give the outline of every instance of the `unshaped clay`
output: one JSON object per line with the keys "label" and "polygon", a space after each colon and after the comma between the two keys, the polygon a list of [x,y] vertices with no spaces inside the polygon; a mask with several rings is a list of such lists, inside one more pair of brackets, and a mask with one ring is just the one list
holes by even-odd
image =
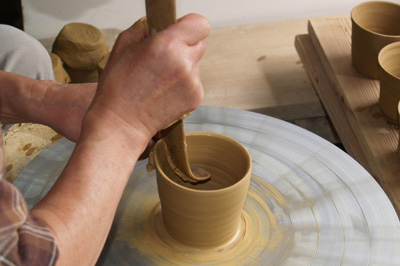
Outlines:
{"label": "unshaped clay", "polygon": [[66,65],[73,69],[80,70],[92,70],[97,69],[97,65],[100,61],[109,51],[104,35],[99,29],[91,25],[83,23],[71,23],[66,25],[65,25],[56,38],[53,44],[52,51],[53,53],[57,54]]}
{"label": "unshaped clay", "polygon": [[97,69],[89,70],[78,70],[71,68],[66,65],[64,66],[71,78],[71,82],[74,83],[88,83],[97,82],[99,77],[99,74]]}
{"label": "unshaped clay", "polygon": [[55,80],[58,82],[67,84],[71,82],[71,78],[63,66],[63,64],[60,58],[55,54],[51,52],[49,52],[52,63],[53,71],[55,76]]}

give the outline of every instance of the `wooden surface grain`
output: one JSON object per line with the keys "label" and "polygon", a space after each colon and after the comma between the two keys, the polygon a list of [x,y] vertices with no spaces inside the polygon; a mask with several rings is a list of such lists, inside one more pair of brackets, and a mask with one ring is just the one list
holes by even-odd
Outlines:
{"label": "wooden surface grain", "polygon": [[296,47],[302,58],[309,76],[325,107],[347,151],[366,168],[379,183],[385,191],[399,214],[400,210],[400,162],[396,154],[399,135],[398,125],[390,123],[387,117],[383,114],[378,105],[379,91],[379,81],[367,78],[358,73],[351,63],[351,28],[350,17],[337,17],[313,19],[309,20],[308,34],[296,37]]}

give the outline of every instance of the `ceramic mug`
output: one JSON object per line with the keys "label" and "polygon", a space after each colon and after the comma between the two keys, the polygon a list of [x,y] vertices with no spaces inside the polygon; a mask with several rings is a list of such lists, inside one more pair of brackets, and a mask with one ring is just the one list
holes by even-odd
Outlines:
{"label": "ceramic mug", "polygon": [[249,153],[240,143],[233,139],[223,135],[212,133],[188,133],[186,137],[187,147],[190,164],[201,167],[211,173],[211,179],[205,183],[195,184],[185,183],[175,175],[168,164],[165,154],[164,143],[160,140],[155,146],[153,152],[153,158],[157,176],[157,183],[165,229],[174,239],[185,245],[198,248],[210,248],[223,245],[232,240],[238,232],[242,218],[242,209],[247,196],[252,170],[252,161]]}
{"label": "ceramic mug", "polygon": [[352,32],[351,45],[352,63],[358,72],[370,78],[378,79],[378,55],[381,49],[392,42],[400,41],[400,5],[395,3],[382,1],[371,1],[358,4],[351,12]]}
{"label": "ceramic mug", "polygon": [[398,122],[399,128],[399,136],[398,147],[397,154],[400,161],[400,102],[399,100],[398,107],[398,118],[399,124]]}
{"label": "ceramic mug", "polygon": [[389,119],[397,124],[398,116],[398,103],[400,99],[400,42],[395,42],[384,47],[380,52],[378,57],[379,67],[380,92],[379,95],[379,107],[383,112]]}

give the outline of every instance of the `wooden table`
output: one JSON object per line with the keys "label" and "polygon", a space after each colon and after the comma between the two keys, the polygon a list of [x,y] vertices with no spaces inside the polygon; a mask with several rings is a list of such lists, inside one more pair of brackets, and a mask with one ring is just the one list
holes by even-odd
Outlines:
{"label": "wooden table", "polygon": [[371,173],[384,190],[392,202],[398,214],[400,214],[400,162],[396,155],[399,135],[399,130],[397,125],[389,122],[378,106],[379,90],[379,81],[367,78],[359,74],[353,66],[351,60],[351,22],[349,16],[311,19],[308,24],[308,34],[296,36],[295,44],[298,52],[304,64],[311,81],[333,123],[338,134],[347,152],[352,156]]}
{"label": "wooden table", "polygon": [[[205,95],[202,105],[211,105],[250,110],[283,119],[307,129],[336,144],[340,142],[330,122],[322,105],[309,80],[307,74],[294,46],[295,35],[307,33],[307,19],[294,20],[234,26],[219,28],[213,28],[210,35],[206,40],[207,50],[200,64],[202,81],[205,89]],[[38,154],[45,148],[52,144],[55,132],[41,126],[24,125],[11,131],[5,138],[6,142],[7,166],[14,165],[7,174],[10,180],[15,179],[23,168]],[[112,47],[120,30],[114,29],[103,29],[108,45]],[[50,52],[54,38],[40,40]],[[33,151],[27,156],[26,146],[30,143]]]}

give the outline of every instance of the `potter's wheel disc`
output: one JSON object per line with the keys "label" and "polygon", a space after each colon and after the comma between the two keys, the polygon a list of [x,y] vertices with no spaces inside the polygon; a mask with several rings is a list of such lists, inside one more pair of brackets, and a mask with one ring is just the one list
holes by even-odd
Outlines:
{"label": "potter's wheel disc", "polygon": [[[111,232],[101,256],[98,265],[299,265],[400,265],[400,227],[398,218],[390,202],[383,191],[367,171],[345,153],[323,139],[303,129],[283,121],[255,113],[239,110],[215,107],[201,107],[185,120],[186,132],[201,131],[214,132],[229,136],[241,142],[249,151],[253,160],[253,175],[248,198],[244,210],[251,235],[235,246],[233,252],[221,251],[221,255],[193,250],[176,250],[159,239],[153,227],[151,217],[158,204],[155,172],[147,173],[145,161],[139,162],[135,168],[118,208]],[[34,159],[15,181],[15,185],[22,191],[30,207],[37,203],[52,186],[65,165],[75,145],[63,139],[51,146]]]}

